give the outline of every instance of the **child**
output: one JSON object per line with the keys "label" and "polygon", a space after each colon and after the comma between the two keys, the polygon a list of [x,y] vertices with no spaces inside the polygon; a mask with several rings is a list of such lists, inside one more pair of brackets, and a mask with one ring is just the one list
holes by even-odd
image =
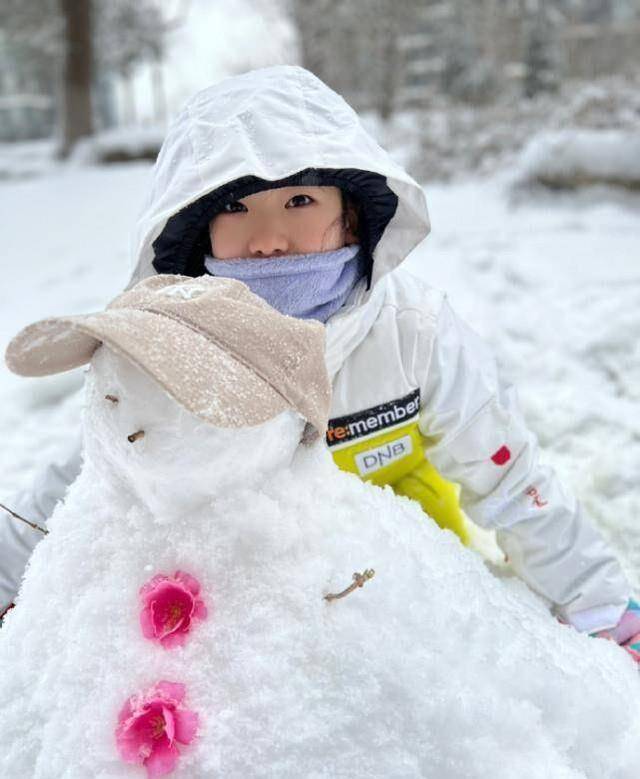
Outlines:
{"label": "child", "polygon": [[[156,272],[198,276],[206,273],[240,279],[282,313],[326,323],[328,369],[334,386],[327,442],[338,465],[378,484],[391,484],[396,492],[417,498],[434,518],[464,534],[458,515],[451,508],[451,490],[437,473],[461,485],[461,506],[476,524],[497,530],[497,539],[517,574],[548,601],[557,616],[585,633],[604,632],[632,652],[640,638],[640,618],[629,598],[631,590],[615,558],[550,468],[539,464],[537,444],[519,412],[514,388],[499,382],[493,357],[478,336],[454,314],[444,295],[396,267],[430,231],[423,190],[366,134],[353,110],[320,80],[299,67],[277,66],[230,78],[194,96],[172,125],[157,160],[149,203],[141,219],[131,284]],[[36,533],[6,520],[1,529],[0,610],[11,601]],[[79,453],[61,469],[53,467],[31,496],[22,496],[18,511],[34,521],[43,521],[79,469]]]}

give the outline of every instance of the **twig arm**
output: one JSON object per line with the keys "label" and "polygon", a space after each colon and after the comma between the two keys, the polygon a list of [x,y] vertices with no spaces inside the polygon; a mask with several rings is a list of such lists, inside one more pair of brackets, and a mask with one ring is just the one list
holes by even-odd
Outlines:
{"label": "twig arm", "polygon": [[330,593],[324,596],[324,599],[330,602],[344,597],[355,590],[355,589],[363,587],[365,583],[375,575],[375,571],[372,569],[365,569],[364,573],[355,572],[353,575],[353,583],[344,590],[336,594]]}
{"label": "twig arm", "polygon": [[27,524],[33,529],[38,531],[45,535],[50,531],[48,531],[37,524],[26,519],[10,509],[6,506],[0,502],[0,508],[7,512],[9,514],[16,519],[21,521]]}

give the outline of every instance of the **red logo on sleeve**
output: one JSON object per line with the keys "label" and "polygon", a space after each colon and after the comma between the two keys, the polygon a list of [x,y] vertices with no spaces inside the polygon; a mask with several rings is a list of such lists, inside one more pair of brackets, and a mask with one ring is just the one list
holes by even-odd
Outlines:
{"label": "red logo on sleeve", "polygon": [[491,460],[498,465],[503,465],[510,460],[511,456],[511,452],[507,446],[503,445],[491,456]]}
{"label": "red logo on sleeve", "polygon": [[530,486],[525,490],[525,494],[533,498],[533,503],[536,507],[541,508],[549,503],[542,499],[536,487]]}

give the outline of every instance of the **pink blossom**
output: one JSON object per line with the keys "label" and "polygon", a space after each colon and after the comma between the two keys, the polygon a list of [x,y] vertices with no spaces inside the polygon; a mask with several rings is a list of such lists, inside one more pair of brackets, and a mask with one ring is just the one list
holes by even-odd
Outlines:
{"label": "pink blossom", "polygon": [[140,623],[144,637],[159,642],[166,648],[176,647],[184,644],[194,619],[205,619],[207,615],[207,608],[198,596],[200,592],[200,584],[194,577],[181,571],[176,571],[173,577],[162,574],[157,574],[139,590],[143,606],[140,616]]}
{"label": "pink blossom", "polygon": [[123,760],[128,763],[142,764],[146,767],[148,779],[154,779],[170,773],[175,769],[180,753],[175,743],[190,744],[195,737],[198,725],[198,714],[181,706],[185,693],[184,684],[161,681],[144,693],[131,696],[120,711],[116,735],[117,746]]}

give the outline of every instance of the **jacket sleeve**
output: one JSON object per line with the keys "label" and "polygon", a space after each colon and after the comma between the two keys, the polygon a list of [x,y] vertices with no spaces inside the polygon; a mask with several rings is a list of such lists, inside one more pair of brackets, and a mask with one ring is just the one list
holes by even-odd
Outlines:
{"label": "jacket sleeve", "polygon": [[[81,469],[81,438],[79,434],[61,451],[59,456],[38,473],[31,488],[7,501],[6,505],[17,513],[41,526],[45,526],[58,501],[63,498],[69,485],[74,481]],[[8,608],[17,594],[24,571],[31,553],[38,542],[43,537],[40,532],[13,518],[0,508],[0,615]]]}
{"label": "jacket sleeve", "polygon": [[613,553],[586,517],[580,504],[560,482],[552,469],[540,463],[536,436],[528,429],[519,408],[515,388],[499,379],[495,359],[482,339],[457,316],[445,299],[437,322],[428,374],[422,389],[421,432],[425,436],[427,457],[445,477],[461,485],[461,507],[477,525],[496,530],[497,541],[517,574],[534,590],[553,604],[555,613],[581,631],[591,632],[618,624],[632,591]]}

